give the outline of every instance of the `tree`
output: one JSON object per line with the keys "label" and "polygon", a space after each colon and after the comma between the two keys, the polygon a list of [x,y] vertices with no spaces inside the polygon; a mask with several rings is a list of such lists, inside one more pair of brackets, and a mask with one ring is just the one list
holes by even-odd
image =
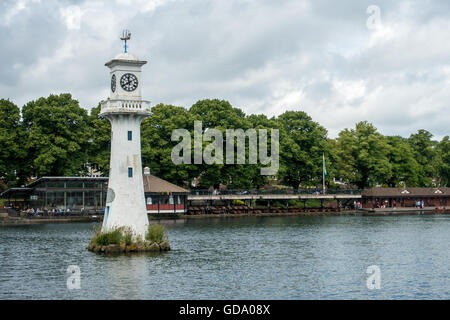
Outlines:
{"label": "tree", "polygon": [[325,177],[325,181],[327,188],[336,187],[334,184],[334,178],[340,178],[337,175],[339,164],[338,147],[338,143],[336,139],[328,138],[325,145],[325,162],[327,174]]}
{"label": "tree", "polygon": [[438,164],[438,169],[440,180],[440,185],[443,186],[450,186],[450,143],[449,136],[445,136],[438,145],[437,148],[438,160],[439,166]]}
{"label": "tree", "polygon": [[416,187],[420,185],[419,180],[420,170],[420,166],[415,159],[414,152],[408,142],[408,140],[399,136],[389,136],[385,138],[390,147],[387,156],[392,168],[391,172],[385,178],[385,183],[391,187],[398,187],[405,186]]}
{"label": "tree", "polygon": [[8,185],[14,186],[16,183],[17,173],[21,168],[23,159],[25,158],[26,153],[23,147],[23,136],[20,130],[20,109],[15,104],[8,100],[2,99],[0,101],[0,179],[4,180]]}
{"label": "tree", "polygon": [[78,101],[72,99],[71,94],[62,94],[58,95],[51,95],[46,98],[39,98],[38,100],[29,102],[22,108],[23,120],[23,129],[26,135],[26,141],[23,147],[27,149],[28,164],[31,171],[37,176],[51,175],[52,176],[64,176],[79,175],[86,172],[85,164],[88,158],[89,141],[89,118],[86,110],[80,107]]}
{"label": "tree", "polygon": [[[254,182],[259,181],[255,184],[261,184],[258,167],[257,164],[248,164],[248,143],[246,143],[245,156],[245,164],[237,164],[236,160],[233,164],[226,164],[226,129],[241,129],[244,131],[251,128],[252,126],[241,109],[235,108],[227,101],[215,99],[205,99],[197,102],[190,108],[189,112],[194,120],[202,121],[202,134],[211,129],[216,129],[221,131],[223,139],[222,149],[223,153],[223,164],[208,164],[204,163],[197,166],[201,187],[206,188],[213,186],[217,189],[221,183],[229,186],[229,188],[250,188],[255,185]],[[211,143],[212,142],[203,142],[203,149]],[[235,160],[237,156],[235,152]]]}
{"label": "tree", "polygon": [[427,187],[432,186],[432,182],[434,177],[436,177],[438,169],[435,162],[436,152],[436,148],[437,142],[432,140],[433,135],[426,130],[420,129],[416,134],[412,134],[408,139],[408,141],[412,148],[414,153],[414,157],[420,166],[420,171],[419,182],[420,186]]}
{"label": "tree", "polygon": [[[271,129],[279,130],[279,124],[278,120],[274,117],[269,119],[266,115],[262,114],[258,115],[250,115],[246,117],[249,122],[250,127],[258,131],[261,130],[267,130],[269,136],[272,140],[271,133]],[[250,189],[253,185],[253,187],[258,189],[265,185],[268,179],[268,177],[261,175],[261,168],[264,166],[259,162],[255,165],[249,165],[247,170],[248,174],[251,178],[251,184]],[[271,148],[271,144],[269,144],[269,138],[268,141],[268,152],[272,153]],[[274,178],[278,178],[280,176],[279,169],[277,173]],[[258,140],[258,149],[260,146]],[[280,158],[281,156],[281,150],[280,152]],[[247,150],[248,153],[248,147]]]}
{"label": "tree", "polygon": [[361,189],[374,186],[380,183],[384,183],[385,177],[390,177],[392,168],[388,158],[389,146],[385,138],[377,130],[374,126],[366,121],[356,123],[355,129],[346,129],[340,132],[337,139],[338,143],[339,165],[338,175],[350,183],[355,184]]}
{"label": "tree", "polygon": [[171,105],[158,104],[152,108],[152,116],[144,120],[141,127],[142,160],[143,164],[150,167],[151,173],[159,177],[180,185],[188,183],[194,177],[195,166],[187,164],[183,164],[177,165],[172,161],[171,154],[173,147],[179,143],[176,141],[171,141],[172,132],[176,129],[186,129],[192,133],[193,129],[193,121],[189,113],[185,108]]}
{"label": "tree", "polygon": [[316,184],[322,181],[322,156],[326,151],[327,135],[327,131],[303,111],[288,111],[279,116],[278,119],[280,130],[280,174],[284,182],[296,189],[302,184]]}
{"label": "tree", "polygon": [[104,177],[109,175],[110,158],[111,126],[108,120],[99,118],[98,116],[101,110],[100,104],[96,107],[91,109],[89,119],[90,135],[88,153],[88,162],[92,165],[97,167]]}

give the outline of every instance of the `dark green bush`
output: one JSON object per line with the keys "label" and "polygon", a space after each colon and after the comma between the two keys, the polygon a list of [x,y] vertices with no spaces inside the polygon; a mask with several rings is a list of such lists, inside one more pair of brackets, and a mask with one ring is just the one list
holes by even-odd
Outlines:
{"label": "dark green bush", "polygon": [[119,245],[122,239],[122,230],[118,229],[112,231],[103,233],[99,233],[95,236],[94,241],[95,245],[106,246],[112,244],[114,244]]}
{"label": "dark green bush", "polygon": [[167,240],[167,236],[165,234],[165,230],[164,226],[157,224],[150,224],[146,235],[146,240],[153,242],[160,243]]}

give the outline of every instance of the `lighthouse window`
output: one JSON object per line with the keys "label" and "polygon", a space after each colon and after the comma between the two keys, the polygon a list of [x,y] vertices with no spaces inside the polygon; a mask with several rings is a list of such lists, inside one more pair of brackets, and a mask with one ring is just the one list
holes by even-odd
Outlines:
{"label": "lighthouse window", "polygon": [[132,141],[132,131],[128,131],[128,141]]}
{"label": "lighthouse window", "polygon": [[129,167],[131,168],[128,168],[128,177],[131,178],[133,177],[133,168]]}

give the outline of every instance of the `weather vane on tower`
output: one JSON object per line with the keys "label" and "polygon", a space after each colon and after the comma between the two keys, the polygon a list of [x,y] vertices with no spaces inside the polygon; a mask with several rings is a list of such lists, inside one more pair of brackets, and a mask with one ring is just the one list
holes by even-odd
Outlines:
{"label": "weather vane on tower", "polygon": [[125,29],[124,31],[123,29],[122,37],[120,38],[123,42],[124,40],[124,53],[127,53],[127,40],[130,40],[131,36],[131,32],[130,34],[129,30]]}

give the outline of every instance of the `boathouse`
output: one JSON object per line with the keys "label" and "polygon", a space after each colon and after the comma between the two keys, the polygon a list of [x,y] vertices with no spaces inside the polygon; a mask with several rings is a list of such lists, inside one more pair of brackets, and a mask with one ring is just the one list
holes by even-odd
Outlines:
{"label": "boathouse", "polygon": [[[86,214],[103,214],[106,201],[106,197],[108,186],[108,177],[42,177],[24,186],[16,188],[11,188],[6,190],[0,194],[0,198],[5,199],[4,203],[5,207],[13,209],[18,212],[30,208],[39,209],[45,211],[50,211],[53,209],[62,209],[65,211],[69,208],[71,213],[76,214],[82,212]],[[147,212],[152,214],[165,213],[185,213],[187,210],[187,197],[189,191],[157,177],[145,171],[143,178]]]}
{"label": "boathouse", "polygon": [[362,191],[362,206],[365,208],[398,207],[415,207],[417,202],[423,201],[425,207],[443,207],[450,206],[450,188],[446,187],[447,188],[375,188],[367,189]]}
{"label": "boathouse", "polygon": [[1,194],[1,198],[6,200],[6,205],[18,211],[28,208],[40,208],[41,210],[62,209],[69,209],[74,212],[79,212],[83,211],[95,213],[101,213],[105,205],[108,177],[42,177],[22,187],[8,189]]}
{"label": "boathouse", "polygon": [[187,197],[190,191],[150,174],[149,168],[145,168],[143,177],[144,183],[144,190],[147,208],[147,213],[156,215],[163,213],[185,213],[187,210]]}

